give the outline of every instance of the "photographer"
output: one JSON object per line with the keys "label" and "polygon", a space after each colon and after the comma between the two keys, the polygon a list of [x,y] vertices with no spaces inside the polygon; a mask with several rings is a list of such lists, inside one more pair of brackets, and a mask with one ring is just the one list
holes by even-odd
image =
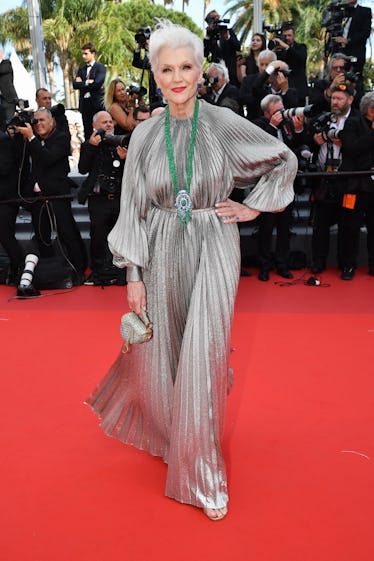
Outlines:
{"label": "photographer", "polygon": [[311,89],[309,99],[311,104],[318,105],[320,111],[330,111],[332,91],[341,84],[346,83],[351,83],[354,88],[355,84],[354,77],[347,69],[347,63],[349,66],[349,61],[343,53],[334,53],[331,57],[327,70],[327,77],[316,81]]}
{"label": "photographer", "polygon": [[135,127],[135,123],[133,115],[133,104],[129,102],[131,101],[127,92],[125,83],[121,79],[117,78],[111,81],[106,89],[104,101],[105,108],[108,113],[110,113],[115,125],[115,134],[123,134],[132,131]]}
{"label": "photographer", "polygon": [[19,207],[19,203],[3,202],[4,201],[18,198],[17,190],[18,164],[17,152],[14,140],[6,133],[0,130],[0,242],[8,256],[10,261],[10,268],[7,280],[7,284],[14,285],[18,285],[20,275],[23,269],[24,257],[21,247],[15,236],[16,221]]}
{"label": "photographer", "polygon": [[[220,106],[226,106],[228,99],[235,100],[239,104],[239,89],[235,86],[229,83],[228,69],[223,64],[213,63],[208,68],[205,75],[205,84],[207,87],[207,93],[201,96],[209,103]],[[240,107],[238,107],[238,113],[240,113]]]}
{"label": "photographer", "polygon": [[[34,114],[33,122],[24,122],[22,126],[14,125],[14,129],[23,137],[26,148],[26,154],[25,163],[30,161],[31,166],[25,170],[25,179],[22,186],[23,206],[31,212],[33,226],[41,257],[50,257],[54,255],[54,251],[51,241],[52,228],[57,230],[58,238],[66,248],[67,256],[75,271],[75,285],[82,283],[86,266],[86,257],[84,245],[72,213],[69,197],[71,190],[71,181],[68,177],[70,145],[69,138],[56,128],[55,122],[49,110],[45,108],[39,108]],[[63,196],[60,198],[53,198],[53,196]],[[33,201],[28,201],[32,197]]]}
{"label": "photographer", "polygon": [[[151,34],[151,27],[147,26],[148,27],[141,27],[135,35],[135,41],[138,43],[133,55],[132,66],[133,66],[142,70],[142,74],[140,82],[142,85],[144,73],[147,70],[148,76],[149,102],[151,107],[161,101],[162,101],[162,97],[158,94],[158,90],[151,67],[148,56],[149,39]],[[143,49],[144,51],[143,59],[141,55]]]}
{"label": "photographer", "polygon": [[237,76],[237,54],[241,49],[241,43],[236,36],[233,30],[226,25],[230,20],[221,20],[217,11],[213,10],[207,14],[205,20],[207,24],[206,33],[204,40],[204,55],[209,62],[218,63],[223,60],[228,70],[230,83],[239,87],[239,82]]}
{"label": "photographer", "polygon": [[[334,224],[338,223],[338,246],[337,254],[338,267],[342,269],[341,279],[346,280],[352,280],[354,273],[354,267],[352,263],[354,248],[352,243],[344,234],[345,213],[343,195],[346,181],[338,178],[322,178],[314,189],[312,197],[314,203],[312,245],[312,272],[316,275],[325,269],[329,251],[330,227]],[[338,171],[343,168],[342,142],[340,136],[349,116],[357,114],[357,110],[352,108],[354,97],[354,90],[350,84],[341,84],[332,91],[331,102],[331,114],[323,114],[314,121],[312,125],[315,131],[313,138],[316,146],[315,156],[320,170],[330,172]]]}
{"label": "photographer", "polygon": [[281,35],[275,35],[272,39],[274,46],[273,48],[277,55],[277,59],[285,62],[290,69],[289,82],[290,87],[295,88],[298,93],[297,106],[304,106],[308,91],[306,73],[307,49],[306,45],[295,41],[295,30],[291,22],[285,22],[281,27]]}
{"label": "photographer", "polygon": [[[343,210],[342,233],[352,249],[349,265],[355,270],[359,244],[360,228],[365,219],[367,230],[367,246],[369,270],[369,275],[374,276],[374,183],[373,176],[357,177],[352,176],[347,178],[344,191],[348,200],[351,204]],[[360,104],[360,113],[352,112],[348,118],[342,131],[339,136],[341,140],[343,160],[341,170],[357,171],[374,169],[374,92],[369,92],[362,97]]]}
{"label": "photographer", "polygon": [[334,36],[333,39],[339,48],[344,48],[344,53],[348,56],[352,56],[357,58],[357,62],[355,66],[356,70],[362,78],[362,73],[366,58],[366,43],[371,33],[371,26],[372,16],[371,9],[359,6],[357,0],[347,0],[341,7],[345,8],[342,13],[342,35]]}
{"label": "photographer", "polygon": [[0,48],[0,106],[4,109],[5,113],[5,119],[10,120],[13,116],[15,112],[16,106],[16,102],[18,98],[13,82],[13,70],[11,61],[3,58],[3,52]]}
{"label": "photographer", "polygon": [[[94,116],[92,125],[94,130],[89,140],[82,144],[78,169],[81,174],[89,174],[82,185],[78,195],[79,204],[84,204],[88,197],[88,208],[90,219],[90,263],[92,272],[83,284],[90,285],[100,285],[125,284],[124,271],[113,267],[112,259],[107,242],[107,237],[117,220],[119,214],[122,176],[127,152],[127,148],[120,144],[127,144],[129,137],[115,137],[111,139],[108,135],[114,135],[114,125],[111,115],[105,111],[100,111]],[[114,141],[108,144],[108,140]]]}
{"label": "photographer", "polygon": [[284,107],[289,108],[297,106],[297,101],[298,97],[295,89],[290,88],[288,78],[289,74],[289,70],[288,66],[285,62],[277,60],[276,54],[272,51],[268,50],[260,51],[258,58],[259,74],[249,75],[244,77],[240,88],[239,100],[242,105],[247,105],[246,118],[252,121],[260,117],[262,113],[260,105],[262,99],[269,94],[276,94],[281,95]]}
{"label": "photographer", "polygon": [[[278,275],[287,279],[294,278],[288,267],[290,239],[290,229],[292,218],[293,201],[285,209],[278,213],[262,212],[258,219],[259,226],[258,237],[258,251],[260,266],[258,279],[262,281],[269,281],[269,271],[275,266]],[[285,143],[290,149],[294,151],[304,144],[304,116],[300,115],[289,118],[285,116],[282,96],[270,94],[261,99],[261,108],[264,116],[254,121],[255,124],[270,134]],[[276,242],[274,260],[271,251],[273,228],[276,228]]]}
{"label": "photographer", "polygon": [[356,99],[358,103],[364,92],[364,88],[362,76],[364,66],[366,58],[366,43],[371,33],[371,26],[372,16],[371,9],[359,6],[356,0],[348,0],[344,2],[332,2],[325,8],[322,23],[322,27],[326,27],[326,37],[325,54],[326,56],[337,51],[343,52],[348,57],[352,57],[355,59],[353,72],[357,73],[356,88]]}

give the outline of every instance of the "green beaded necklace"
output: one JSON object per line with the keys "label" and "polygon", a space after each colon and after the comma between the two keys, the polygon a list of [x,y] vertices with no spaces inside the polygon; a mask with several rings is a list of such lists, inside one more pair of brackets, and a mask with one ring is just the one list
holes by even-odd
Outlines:
{"label": "green beaded necklace", "polygon": [[170,112],[169,107],[166,107],[165,114],[165,121],[164,130],[169,169],[173,184],[176,197],[175,206],[177,210],[177,214],[181,222],[185,225],[190,221],[191,213],[193,207],[190,195],[190,188],[192,176],[192,167],[194,152],[196,141],[199,106],[199,102],[196,98],[194,108],[189,149],[187,158],[186,175],[186,188],[180,190],[177,175],[174,154],[170,126]]}

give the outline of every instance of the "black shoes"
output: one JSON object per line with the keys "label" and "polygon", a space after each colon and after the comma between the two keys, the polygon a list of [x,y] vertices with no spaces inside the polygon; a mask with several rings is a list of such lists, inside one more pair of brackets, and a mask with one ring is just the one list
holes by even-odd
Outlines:
{"label": "black shoes", "polygon": [[251,276],[251,273],[242,268],[241,267],[240,276],[243,277],[247,277]]}
{"label": "black shoes", "polygon": [[261,281],[269,281],[269,270],[267,269],[261,269],[258,275],[258,279]]}
{"label": "black shoes", "polygon": [[100,287],[116,285],[123,286],[127,285],[126,278],[126,269],[119,269],[111,266],[102,269],[101,271],[92,271],[88,277],[84,280],[83,284],[87,286],[102,286]]}
{"label": "black shoes", "polygon": [[[276,271],[279,276],[280,276],[286,279],[293,279],[293,275],[287,268],[283,267],[279,268],[278,267]],[[265,268],[261,268],[259,272],[258,277],[259,280],[264,281],[269,281],[270,276],[269,273],[269,269]]]}
{"label": "black shoes", "polygon": [[341,275],[341,279],[344,280],[351,280],[354,278],[355,272],[355,268],[353,267],[349,267],[345,266],[347,267],[343,267]]}
{"label": "black shoes", "polygon": [[277,268],[277,274],[282,277],[286,279],[293,279],[293,275],[287,268],[283,267],[279,268]]}

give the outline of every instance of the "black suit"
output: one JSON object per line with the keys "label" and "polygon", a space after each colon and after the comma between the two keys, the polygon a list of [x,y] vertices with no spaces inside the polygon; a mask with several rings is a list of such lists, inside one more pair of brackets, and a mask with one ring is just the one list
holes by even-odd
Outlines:
{"label": "black suit", "polygon": [[229,100],[234,100],[234,102],[237,102],[237,113],[242,114],[242,110],[239,101],[239,89],[235,86],[229,83],[227,83],[219,95],[219,97],[215,100],[215,93],[212,88],[211,92],[201,97],[209,103],[214,105],[228,107],[235,110],[235,104],[231,108]]}
{"label": "black suit", "polygon": [[[281,212],[276,213],[266,212],[262,212],[259,217],[258,246],[258,253],[261,269],[268,271],[273,267],[273,261],[271,251],[273,229],[276,228],[277,233],[275,251],[274,257],[275,265],[278,270],[288,270],[288,265],[290,242],[290,228],[292,221],[292,215],[293,203],[291,203]],[[286,123],[281,124],[279,128],[282,134],[282,140],[290,149],[294,151],[304,143],[304,132],[296,133],[293,124],[292,120],[287,120]],[[255,124],[271,135],[279,138],[277,128],[270,124],[269,118],[262,117],[254,121]]]}
{"label": "black suit", "polygon": [[16,217],[18,212],[19,204],[15,203],[3,203],[2,201],[14,199],[18,198],[17,191],[17,185],[18,171],[16,147],[14,142],[5,132],[0,132],[0,242],[10,259],[11,265],[14,270],[21,268],[23,264],[23,254],[20,246],[15,236]]}
{"label": "black suit", "polygon": [[[248,75],[244,77],[240,88],[239,97],[240,103],[247,106],[247,119],[252,121],[260,117],[262,113],[260,106],[261,101],[264,97],[272,92],[270,83],[268,82],[269,74],[265,71],[261,73],[252,75]],[[296,107],[298,98],[297,91],[293,88],[289,88],[286,93],[281,95],[284,107],[289,108]]]}
{"label": "black suit", "polygon": [[[118,218],[120,207],[121,184],[125,161],[119,158],[115,147],[103,145],[95,146],[86,142],[82,144],[78,169],[81,174],[89,174],[87,178],[82,185],[78,197],[79,202],[83,205],[88,196],[88,207],[90,218],[90,255],[92,272],[99,273],[112,263],[112,256],[108,248],[107,237],[114,226]],[[111,177],[110,192],[105,186],[105,177]]]}
{"label": "black suit", "polygon": [[370,8],[360,6],[356,6],[352,11],[352,17],[347,38],[348,42],[344,49],[344,54],[357,57],[357,62],[355,66],[356,71],[362,73],[366,58],[366,43],[371,33],[371,29],[372,13]]}
{"label": "black suit", "polygon": [[149,101],[151,106],[161,101],[162,101],[162,97],[157,93],[157,86],[151,67],[149,60],[147,51],[145,51],[143,59],[141,56],[141,51],[139,48],[135,50],[133,55],[132,66],[133,66],[142,70],[142,79],[143,77],[144,71],[148,71],[148,75]]}
{"label": "black suit", "polygon": [[230,83],[234,85],[240,85],[237,76],[237,68],[236,66],[237,54],[241,49],[241,43],[232,29],[229,29],[229,39],[223,39],[225,38],[218,39],[215,37],[206,37],[204,40],[204,55],[209,62],[218,63],[223,59],[228,70]]}
{"label": "black suit", "polygon": [[[346,179],[344,192],[356,194],[356,204],[354,209],[343,209],[341,229],[342,241],[349,249],[347,266],[355,266],[359,247],[360,227],[366,218],[368,259],[370,268],[374,268],[374,180],[369,176],[364,177],[351,177]],[[342,143],[342,164],[340,169],[350,171],[369,170],[374,168],[374,131],[369,121],[357,112],[351,112],[340,135]]]}
{"label": "black suit", "polygon": [[[68,158],[70,151],[70,145],[69,138],[61,131],[54,129],[48,138],[43,141],[36,136],[31,142],[26,141],[32,164],[23,187],[23,196],[30,197],[36,197],[39,195],[33,190],[36,182],[41,190],[40,196],[47,197],[53,195],[70,195],[72,181],[68,178],[69,168]],[[79,274],[83,274],[87,264],[84,246],[72,213],[70,200],[66,198],[39,201],[24,205],[31,213],[36,240],[42,257],[49,257],[53,255],[53,249],[50,244],[52,227],[56,225],[59,238],[65,246],[70,260]]]}
{"label": "black suit", "polygon": [[307,49],[305,44],[295,42],[287,49],[277,50],[277,58],[287,63],[291,71],[290,75],[288,76],[289,86],[296,89],[298,93],[298,105],[305,106],[305,99],[308,93],[306,73]]}
{"label": "black suit", "polygon": [[89,79],[94,80],[91,84],[86,84],[88,67],[87,65],[80,67],[75,78],[81,78],[82,81],[73,80],[73,88],[79,90],[79,109],[82,115],[86,141],[91,135],[93,130],[92,127],[92,120],[94,115],[99,111],[104,109],[103,103],[104,89],[104,84],[106,73],[106,67],[102,64],[95,61],[92,65],[89,74]]}
{"label": "black suit", "polygon": [[4,59],[0,62],[0,105],[2,105],[5,110],[5,117],[7,121],[12,118],[14,114],[16,106],[17,93],[14,87],[13,82],[13,71],[11,61]]}

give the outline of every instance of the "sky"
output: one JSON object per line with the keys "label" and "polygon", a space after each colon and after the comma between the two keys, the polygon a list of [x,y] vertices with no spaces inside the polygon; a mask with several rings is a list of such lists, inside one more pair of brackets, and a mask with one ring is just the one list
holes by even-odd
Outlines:
{"label": "sky", "polygon": [[[198,25],[202,28],[203,20],[203,0],[189,0],[189,6],[186,6],[185,11],[194,21]],[[0,0],[0,14],[10,9],[13,9],[21,5],[22,5],[22,0]],[[213,9],[217,10],[220,15],[224,15],[223,14],[227,8],[225,4],[225,0],[217,0],[215,1],[211,0],[211,1],[208,7],[208,11]],[[180,11],[182,10],[182,0],[175,0],[174,3],[173,9]],[[162,0],[156,0],[158,4],[163,4]]]}

